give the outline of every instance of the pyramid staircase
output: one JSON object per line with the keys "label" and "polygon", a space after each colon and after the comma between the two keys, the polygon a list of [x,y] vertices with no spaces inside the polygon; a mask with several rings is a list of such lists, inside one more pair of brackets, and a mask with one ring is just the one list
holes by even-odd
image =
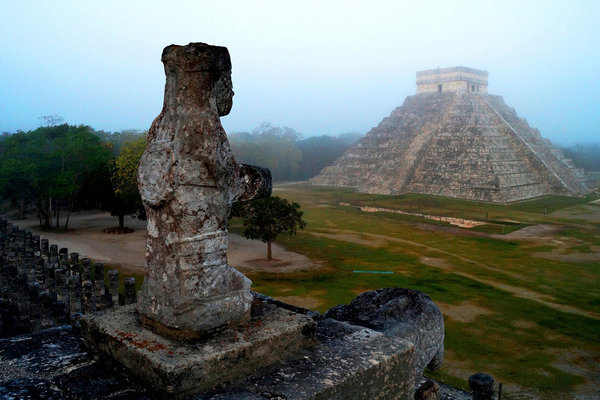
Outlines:
{"label": "pyramid staircase", "polygon": [[499,203],[508,203],[552,194],[578,196],[584,195],[591,190],[586,184],[584,172],[576,167],[524,120],[505,104],[500,96],[459,91],[440,93],[422,93],[407,97],[403,105],[395,110],[354,146],[312,180],[312,184],[351,187],[361,192],[387,194],[420,193]]}

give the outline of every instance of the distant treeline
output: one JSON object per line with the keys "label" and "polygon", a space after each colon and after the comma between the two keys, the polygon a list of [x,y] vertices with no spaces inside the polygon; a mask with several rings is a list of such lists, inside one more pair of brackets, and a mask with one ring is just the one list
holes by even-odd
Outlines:
{"label": "distant treeline", "polygon": [[[144,219],[145,213],[137,187],[137,168],[146,144],[146,132],[134,130],[115,132],[98,131],[86,125],[75,126],[63,123],[60,116],[43,117],[45,123],[50,124],[28,132],[4,133],[0,136],[0,199],[4,205],[12,204],[19,212],[19,218],[25,218],[27,214],[36,213],[41,226],[49,230],[60,225],[68,229],[70,213],[75,210],[102,208],[111,212],[119,220],[119,228],[123,230],[124,216],[128,215]],[[319,173],[322,168],[331,164],[347,148],[359,139],[360,134],[344,134],[336,137],[328,136],[317,136],[304,139],[300,134],[290,128],[278,128],[266,123],[251,132],[239,132],[228,135],[237,162],[270,168],[274,181],[306,180]]]}
{"label": "distant treeline", "polygon": [[600,143],[579,143],[569,146],[560,146],[560,148],[566,157],[571,159],[577,167],[582,168],[587,171],[594,172],[600,171]]}
{"label": "distant treeline", "polygon": [[236,160],[241,163],[262,166],[270,169],[275,182],[290,181],[302,181],[307,180],[318,174],[323,168],[331,164],[350,146],[360,139],[361,135],[357,133],[347,133],[336,136],[321,135],[304,138],[296,131],[287,127],[274,127],[268,123],[264,123],[252,132],[235,132],[228,135],[229,141]]}
{"label": "distant treeline", "polygon": [[[16,206],[21,217],[32,211],[36,213],[41,225],[48,229],[61,225],[68,229],[69,214],[74,210],[103,208],[119,219],[119,227],[123,228],[124,215],[129,215],[144,219],[145,215],[137,187],[137,167],[146,144],[146,131],[127,130],[113,133],[93,130],[90,126],[61,124],[41,127],[32,131],[0,134],[0,200]],[[228,135],[231,147],[238,162],[270,168],[275,182],[308,180],[330,165],[348,148],[358,141],[361,135],[356,133],[347,133],[335,137],[326,135],[304,138],[293,129],[276,127],[266,123],[251,132],[235,132]],[[589,143],[562,147],[565,156],[572,159],[575,165],[589,171],[600,171],[600,143]]]}

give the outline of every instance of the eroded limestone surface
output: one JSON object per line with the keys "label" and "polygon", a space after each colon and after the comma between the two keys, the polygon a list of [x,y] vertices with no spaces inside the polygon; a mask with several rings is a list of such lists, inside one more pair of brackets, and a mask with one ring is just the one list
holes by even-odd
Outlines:
{"label": "eroded limestone surface", "polygon": [[373,329],[388,336],[399,337],[414,344],[415,348],[415,381],[418,382],[426,367],[433,370],[440,368],[443,362],[444,348],[444,325],[443,316],[440,310],[426,294],[415,290],[400,288],[387,288],[363,293],[356,298],[348,305],[335,306],[324,314],[324,318],[330,318]]}
{"label": "eroded limestone surface", "polygon": [[89,347],[97,353],[107,355],[127,368],[130,374],[163,395],[159,398],[182,399],[263,370],[285,358],[301,352],[315,344],[316,324],[310,317],[256,300],[252,307],[252,318],[249,323],[238,327],[224,329],[217,335],[194,341],[179,341],[159,335],[140,325],[134,305],[126,306],[112,312],[89,316],[81,321],[81,333]]}
{"label": "eroded limestone surface", "polygon": [[227,48],[192,42],[186,46],[171,45],[165,48],[162,55],[166,77],[164,107],[150,128],[147,148],[141,159],[139,170],[139,187],[148,218],[145,280],[138,299],[138,310],[144,322],[155,331],[182,338],[192,337],[220,326],[239,322],[247,318],[253,297],[250,292],[250,280],[227,264],[227,222],[233,201],[269,196],[271,189],[270,171],[261,168],[236,164],[219,117],[228,114],[232,106],[231,62]]}

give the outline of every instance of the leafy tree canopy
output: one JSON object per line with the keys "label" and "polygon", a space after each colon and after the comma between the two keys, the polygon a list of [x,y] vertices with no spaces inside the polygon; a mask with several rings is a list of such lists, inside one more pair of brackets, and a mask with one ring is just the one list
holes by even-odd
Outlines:
{"label": "leafy tree canopy", "polygon": [[137,175],[139,163],[146,146],[147,137],[143,135],[123,145],[119,156],[115,158],[111,166],[111,181],[115,195],[114,200],[109,206],[111,215],[119,217],[119,228],[124,229],[124,215],[130,215],[142,219],[146,219],[145,210],[138,189],[138,184]]}
{"label": "leafy tree canopy", "polygon": [[50,218],[53,210],[63,203],[69,211],[87,176],[109,159],[109,151],[93,133],[91,128],[85,125],[75,126],[63,124],[54,126],[41,127],[33,131],[17,133],[10,135],[0,142],[0,196],[22,204],[32,202],[36,207],[40,216],[40,223],[47,228],[51,228]]}
{"label": "leafy tree canopy", "polygon": [[295,202],[291,203],[287,200],[277,196],[273,196],[267,198],[249,201],[244,203],[238,203],[239,212],[243,220],[243,224],[245,228],[244,235],[247,238],[260,240],[267,243],[267,260],[272,260],[271,247],[271,243],[281,234],[289,234],[290,236],[296,234],[297,229],[304,229],[306,223],[302,218],[303,213],[300,209],[300,205]]}

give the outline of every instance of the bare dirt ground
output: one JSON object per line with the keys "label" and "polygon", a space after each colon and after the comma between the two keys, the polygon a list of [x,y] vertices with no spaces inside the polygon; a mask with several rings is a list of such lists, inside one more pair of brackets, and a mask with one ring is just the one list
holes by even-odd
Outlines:
{"label": "bare dirt ground", "polygon": [[490,310],[468,302],[463,302],[457,305],[447,304],[439,301],[435,303],[440,309],[444,315],[450,318],[459,322],[473,322],[478,316],[483,315],[488,315],[492,313]]}
{"label": "bare dirt ground", "polygon": [[[26,229],[38,234],[43,238],[47,238],[51,244],[57,244],[59,248],[66,247],[71,252],[78,252],[81,257],[86,257],[112,265],[120,267],[131,273],[144,274],[146,222],[126,217],[125,226],[135,229],[133,233],[119,235],[106,233],[101,230],[117,225],[117,219],[106,212],[96,211],[85,211],[71,215],[68,231],[58,228],[50,232],[40,230],[38,220],[34,218],[23,220],[12,220],[9,215],[2,215],[2,218],[8,219],[22,229]],[[274,261],[266,262],[266,244],[259,241],[249,240],[235,234],[230,234],[229,241],[228,258],[229,264],[242,270],[261,270],[273,272],[288,272],[314,268],[319,265],[307,257],[295,252],[288,251],[275,243],[271,244]]]}
{"label": "bare dirt ground", "polygon": [[553,225],[537,224],[520,229],[502,236],[496,235],[500,238],[508,240],[515,239],[540,239],[551,238],[558,229],[558,227]]}

